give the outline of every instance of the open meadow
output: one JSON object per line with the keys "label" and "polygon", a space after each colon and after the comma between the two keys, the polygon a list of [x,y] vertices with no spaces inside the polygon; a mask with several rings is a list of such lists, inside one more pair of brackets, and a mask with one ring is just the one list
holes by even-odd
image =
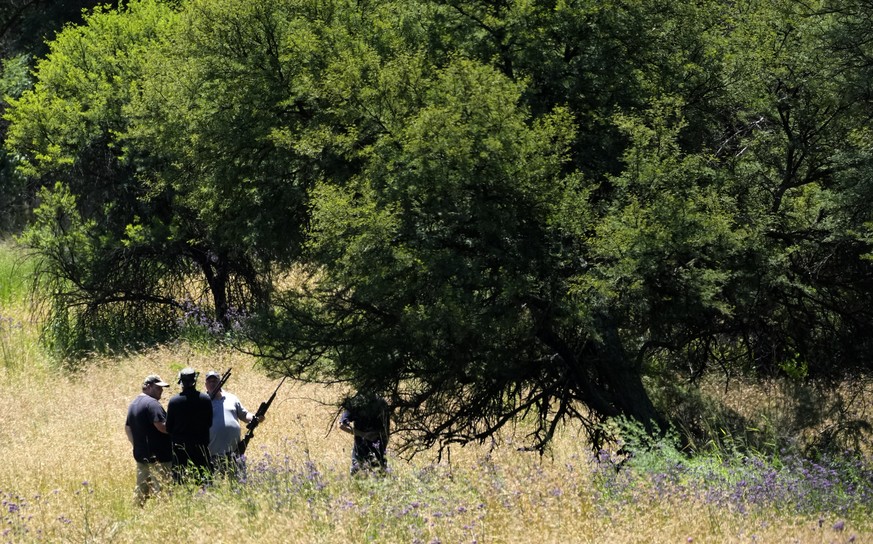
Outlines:
{"label": "open meadow", "polygon": [[[753,542],[793,543],[873,542],[871,466],[836,461],[814,463],[791,459],[717,458],[686,460],[668,450],[616,470],[604,451],[597,463],[581,433],[566,427],[546,456],[519,451],[511,435],[498,443],[454,448],[439,461],[428,451],[409,460],[392,455],[387,477],[349,478],[350,439],[336,429],[336,401],[344,391],[286,381],[249,447],[247,483],[238,486],[221,480],[207,489],[177,488],[140,508],[133,503],[134,463],[123,428],[127,408],[147,374],[157,373],[170,383],[184,365],[201,371],[200,388],[207,369],[234,369],[227,387],[252,411],[271,394],[278,382],[263,374],[252,357],[179,345],[114,358],[94,357],[76,371],[65,370],[42,356],[27,303],[8,294],[0,296],[0,394],[4,411],[0,434],[0,542],[147,542],[322,543],[393,542],[414,543]],[[174,382],[160,401],[164,404],[179,388]]]}

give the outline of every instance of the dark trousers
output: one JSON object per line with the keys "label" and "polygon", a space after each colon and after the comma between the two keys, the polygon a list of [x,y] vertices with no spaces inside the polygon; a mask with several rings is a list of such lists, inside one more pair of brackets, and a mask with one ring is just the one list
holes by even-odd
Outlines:
{"label": "dark trousers", "polygon": [[356,436],[352,453],[352,463],[350,473],[353,475],[363,470],[369,472],[374,471],[379,472],[383,471],[387,468],[386,451],[386,442],[381,440],[371,441]]}
{"label": "dark trousers", "polygon": [[206,484],[211,483],[213,468],[208,451],[208,446],[203,444],[181,443],[173,443],[172,470],[174,483],[185,483]]}

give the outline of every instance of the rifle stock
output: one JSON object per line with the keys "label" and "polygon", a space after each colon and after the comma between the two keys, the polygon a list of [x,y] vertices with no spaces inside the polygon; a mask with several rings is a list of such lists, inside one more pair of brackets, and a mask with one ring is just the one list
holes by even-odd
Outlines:
{"label": "rifle stock", "polygon": [[274,400],[279,389],[282,385],[287,377],[288,376],[282,378],[279,384],[267,401],[261,403],[252,421],[247,424],[247,431],[245,436],[241,440],[238,446],[240,455],[244,454],[247,448],[249,442],[253,436],[255,428],[259,425],[260,421],[264,416]]}

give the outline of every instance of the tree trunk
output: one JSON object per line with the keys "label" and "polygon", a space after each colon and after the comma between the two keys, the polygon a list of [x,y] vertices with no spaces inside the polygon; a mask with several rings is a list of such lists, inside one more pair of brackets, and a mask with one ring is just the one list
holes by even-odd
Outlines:
{"label": "tree trunk", "polygon": [[589,340],[578,355],[565,340],[551,330],[543,329],[538,332],[539,339],[555,350],[567,367],[569,376],[583,403],[602,417],[624,416],[640,422],[650,434],[654,435],[666,429],[666,421],[654,406],[642,382],[642,368],[629,357],[623,347],[616,327],[606,319],[601,320],[600,341]]}
{"label": "tree trunk", "polygon": [[592,367],[595,378],[594,386],[618,413],[642,423],[648,433],[653,435],[666,429],[666,421],[654,406],[642,381],[642,368],[632,358],[628,357],[615,326],[608,322],[604,322],[600,332],[602,340],[592,343],[589,356],[583,358],[583,364],[588,364]]}
{"label": "tree trunk", "polygon": [[226,329],[229,327],[227,293],[229,277],[229,273],[227,263],[225,259],[210,251],[202,253],[197,260],[202,270],[213,299],[215,317],[216,321]]}

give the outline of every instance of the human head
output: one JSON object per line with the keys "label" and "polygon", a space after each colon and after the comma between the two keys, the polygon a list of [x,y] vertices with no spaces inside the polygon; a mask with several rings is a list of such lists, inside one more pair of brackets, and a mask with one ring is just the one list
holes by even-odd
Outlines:
{"label": "human head", "polygon": [[205,381],[205,385],[208,393],[212,393],[213,390],[217,388],[221,378],[220,374],[216,370],[211,370],[206,374]]}
{"label": "human head", "polygon": [[378,394],[372,391],[359,391],[353,395],[345,398],[342,403],[343,408],[353,413],[358,414],[364,417],[380,418],[388,409],[387,401]]}
{"label": "human head", "polygon": [[143,382],[142,387],[143,392],[156,399],[160,399],[163,392],[164,388],[169,387],[169,384],[163,381],[158,375],[153,374],[146,377]]}
{"label": "human head", "polygon": [[179,371],[178,383],[182,385],[183,388],[189,387],[193,387],[196,383],[197,378],[198,374],[193,368],[187,367]]}

